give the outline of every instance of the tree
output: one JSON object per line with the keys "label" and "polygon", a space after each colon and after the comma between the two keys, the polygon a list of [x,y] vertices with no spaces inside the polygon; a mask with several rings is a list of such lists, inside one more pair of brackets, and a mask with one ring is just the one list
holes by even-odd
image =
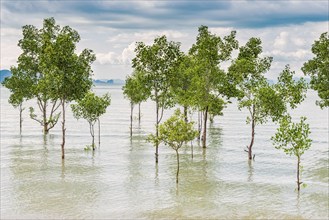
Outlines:
{"label": "tree", "polygon": [[[65,105],[74,100],[79,100],[83,98],[88,91],[90,91],[92,84],[91,73],[92,75],[91,65],[95,60],[96,58],[93,52],[88,49],[84,49],[79,55],[75,53],[76,48],[76,44],[80,41],[80,37],[77,31],[73,30],[70,26],[66,26],[60,29],[57,25],[58,33],[53,43],[49,46],[47,56],[43,58],[47,61],[45,61],[48,65],[45,74],[45,79],[51,82],[46,89],[49,90],[50,97],[54,100],[59,100],[62,107],[62,142],[61,146],[62,152],[62,160],[65,156],[64,146],[65,148]],[[52,17],[51,21],[55,24],[55,20]]]}
{"label": "tree", "polygon": [[125,83],[126,84],[122,87],[123,91],[124,97],[130,100],[131,113],[130,118],[130,136],[132,136],[132,131],[133,111],[134,107],[137,103],[139,106],[139,122],[140,120],[140,106],[141,102],[145,101],[149,98],[150,94],[150,92],[149,88],[145,86],[145,82],[142,77],[143,77],[143,74],[138,72],[134,72],[132,75],[127,77]]}
{"label": "tree", "polygon": [[329,67],[328,69],[329,63],[329,41],[328,32],[326,32],[321,34],[320,39],[316,41],[312,46],[312,52],[315,56],[314,58],[306,62],[302,68],[305,75],[309,75],[311,78],[310,84],[312,89],[316,90],[321,100],[316,101],[316,104],[322,108],[329,107]]}
{"label": "tree", "polygon": [[240,95],[238,99],[238,105],[239,109],[246,108],[250,114],[247,118],[247,124],[251,123],[251,141],[247,149],[249,161],[252,159],[252,147],[254,143],[255,135],[255,128],[257,124],[265,124],[270,117],[274,121],[279,120],[287,110],[289,104],[291,108],[294,108],[304,100],[307,86],[303,78],[295,82],[293,79],[294,72],[289,69],[291,68],[287,65],[284,71],[280,74],[277,84],[271,86],[264,75],[269,69],[271,65],[272,59],[271,57],[260,58],[260,54],[262,53],[261,40],[257,38],[251,38],[240,50],[238,57],[229,68],[230,77],[235,82],[237,87],[240,91]]}
{"label": "tree", "polygon": [[11,94],[8,101],[14,108],[18,108],[19,110],[19,117],[20,131],[20,135],[22,132],[22,121],[23,123],[22,112],[24,111],[23,104],[24,101],[31,98],[31,96],[29,93],[28,89],[33,83],[29,78],[15,67],[11,67],[11,72],[12,76],[10,77],[5,78],[5,79],[2,83],[6,88],[10,90]]}
{"label": "tree", "polygon": [[111,101],[110,95],[108,93],[100,97],[91,92],[88,92],[82,99],[78,100],[77,99],[77,104],[72,104],[71,106],[74,117],[77,119],[83,118],[84,119],[89,123],[90,133],[92,137],[92,143],[91,145],[93,150],[95,150],[94,131],[94,126],[97,121],[99,121],[99,117],[105,113],[108,106],[110,105]]}
{"label": "tree", "polygon": [[[233,31],[229,35],[224,37],[223,39],[209,32],[207,26],[200,26],[195,45],[194,43],[189,51],[189,55],[192,56],[194,63],[194,70],[196,73],[194,80],[194,85],[193,89],[195,94],[196,105],[199,110],[204,112],[203,127],[203,134],[202,143],[203,147],[206,147],[206,138],[207,122],[210,104],[213,101],[212,96],[213,93],[218,93],[217,97],[228,95],[227,91],[222,88],[228,84],[226,81],[228,79],[224,70],[220,69],[220,63],[229,60],[233,49],[237,49],[238,43],[235,38],[237,32]],[[223,100],[219,101],[223,103]]]}
{"label": "tree", "polygon": [[[151,93],[151,100],[155,101],[156,107],[156,136],[158,137],[159,124],[162,119],[164,109],[168,108],[173,106],[173,95],[170,89],[170,79],[177,69],[180,62],[181,53],[180,50],[180,44],[172,41],[167,40],[166,36],[156,37],[152,46],[145,45],[143,42],[138,42],[135,49],[136,57],[132,60],[133,68],[137,71],[143,73],[143,77],[146,81],[145,85]],[[155,145],[156,149],[155,158],[157,164],[158,162],[158,144],[156,141]]]}
{"label": "tree", "polygon": [[266,114],[265,103],[271,104],[271,102],[266,102],[268,97],[273,98],[272,102],[275,106],[279,98],[268,84],[264,75],[269,69],[271,65],[272,59],[271,57],[260,58],[259,55],[262,53],[261,40],[257,38],[251,38],[246,44],[245,46],[240,47],[238,56],[229,68],[230,75],[240,91],[240,95],[238,99],[238,109],[247,108],[250,115],[247,118],[247,124],[251,123],[251,141],[248,147],[248,158],[252,160],[252,147],[254,143],[255,128],[256,124],[261,124],[265,122],[268,114]]}
{"label": "tree", "polygon": [[52,18],[47,19],[44,19],[43,28],[39,29],[32,25],[25,25],[23,28],[23,38],[19,40],[18,46],[21,48],[22,52],[18,58],[17,64],[18,62],[17,70],[27,82],[24,89],[27,98],[36,98],[39,109],[42,115],[40,119],[36,114],[33,107],[30,107],[30,117],[42,125],[43,127],[44,134],[47,134],[51,128],[55,126],[58,120],[60,113],[55,113],[58,108],[59,108],[60,104],[58,100],[51,97],[49,88],[53,82],[45,75],[51,70],[50,68],[52,61],[49,57],[54,53],[53,49],[53,45],[58,35],[59,27],[55,24],[55,20]]}
{"label": "tree", "polygon": [[159,136],[153,135],[153,134],[149,136],[148,140],[154,143],[158,144],[162,142],[166,145],[172,148],[176,152],[177,166],[176,178],[176,182],[178,185],[179,169],[179,150],[185,142],[191,141],[197,137],[198,133],[193,127],[195,123],[191,122],[186,122],[184,114],[181,114],[180,110],[177,109],[173,115],[169,119],[159,126]]}
{"label": "tree", "polygon": [[290,115],[285,115],[287,116],[282,117],[280,121],[280,125],[275,135],[271,138],[276,149],[281,149],[288,155],[293,155],[297,157],[297,188],[300,192],[300,186],[302,183],[300,179],[301,157],[304,153],[304,152],[310,148],[312,140],[308,137],[310,133],[309,125],[305,122],[307,117],[301,117],[299,123],[292,123]]}

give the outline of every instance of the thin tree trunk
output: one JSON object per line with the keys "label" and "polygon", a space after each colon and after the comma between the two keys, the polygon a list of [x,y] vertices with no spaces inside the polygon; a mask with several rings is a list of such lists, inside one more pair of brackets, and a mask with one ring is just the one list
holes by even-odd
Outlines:
{"label": "thin tree trunk", "polygon": [[180,166],[179,168],[179,155],[178,150],[176,150],[177,164],[176,180],[176,184],[178,184],[179,170]]}
{"label": "thin tree trunk", "polygon": [[[159,132],[158,133],[159,119],[159,108],[158,101],[156,101],[156,138],[158,138]],[[159,144],[160,143],[156,142],[156,149],[155,158],[157,164],[158,162],[158,148]]]}
{"label": "thin tree trunk", "polygon": [[94,124],[90,122],[89,121],[90,127],[90,133],[92,137],[92,148],[94,152],[95,149],[94,134]]}
{"label": "thin tree trunk", "polygon": [[98,132],[99,136],[98,134],[99,138],[98,141],[99,139],[99,148],[100,146],[100,121],[98,117]]}
{"label": "thin tree trunk", "polygon": [[184,117],[186,124],[188,122],[187,111],[187,106],[182,107],[184,108]]}
{"label": "thin tree trunk", "polygon": [[63,98],[62,103],[62,120],[63,118],[62,125],[62,142],[61,146],[62,152],[62,159],[66,158],[65,157],[64,147],[65,145],[65,132],[66,128],[65,127],[65,101]]}
{"label": "thin tree trunk", "polygon": [[200,126],[201,128],[200,123],[200,111],[198,111],[198,137],[197,138],[199,142],[200,138],[200,133],[201,131]]}
{"label": "thin tree trunk", "polygon": [[47,113],[47,104],[45,100],[43,107],[43,127],[44,135],[48,134],[49,129],[48,131]]}
{"label": "thin tree trunk", "polygon": [[252,120],[252,130],[251,137],[252,135],[251,140],[251,142],[248,149],[248,156],[249,160],[252,160],[252,147],[254,143],[255,127],[255,121],[253,117]]}
{"label": "thin tree trunk", "polygon": [[138,119],[140,124],[141,116],[141,104],[140,102],[138,106],[139,106],[138,109],[139,107]]}
{"label": "thin tree trunk", "polygon": [[22,103],[20,103],[19,108],[20,122],[20,135],[22,132],[22,124],[23,120],[22,117],[22,113],[24,109],[22,107]]}
{"label": "thin tree trunk", "polygon": [[206,129],[207,123],[208,109],[208,105],[205,110],[204,116],[204,120],[203,122],[204,124],[203,129],[203,133],[202,144],[203,148],[206,148]]}
{"label": "thin tree trunk", "polygon": [[198,141],[202,140],[201,139],[202,124],[202,119],[203,115],[202,111],[199,111],[198,114]]}
{"label": "thin tree trunk", "polygon": [[130,122],[130,137],[132,137],[132,129],[133,115],[133,109],[134,107],[132,101],[131,103],[131,107]]}
{"label": "thin tree trunk", "polygon": [[297,188],[299,192],[300,190],[300,184],[301,186],[300,177],[300,156],[298,156],[297,159],[298,159],[297,166],[297,183],[298,187]]}

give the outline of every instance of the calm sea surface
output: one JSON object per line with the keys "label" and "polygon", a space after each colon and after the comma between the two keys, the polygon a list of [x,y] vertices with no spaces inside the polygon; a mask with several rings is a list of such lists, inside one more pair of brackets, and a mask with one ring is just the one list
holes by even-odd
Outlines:
{"label": "calm sea surface", "polygon": [[[246,112],[237,110],[235,101],[225,109],[224,116],[216,117],[213,124],[209,124],[208,135],[208,147],[205,151],[194,142],[194,158],[192,159],[190,145],[181,149],[181,164],[180,181],[177,187],[175,182],[176,162],[175,152],[167,146],[160,146],[159,165],[155,166],[154,147],[145,141],[147,135],[154,131],[155,117],[155,107],[153,102],[142,103],[142,121],[138,124],[136,107],[132,140],[129,136],[129,117],[130,113],[129,102],[123,98],[120,86],[98,86],[93,90],[98,94],[111,93],[112,103],[105,115],[101,117],[101,144],[95,153],[84,151],[84,147],[92,142],[87,121],[74,119],[69,106],[67,106],[66,160],[62,163],[60,146],[61,142],[61,127],[59,122],[45,138],[42,133],[42,127],[30,119],[27,110],[24,111],[23,133],[19,135],[19,124],[18,111],[7,102],[9,91],[1,86],[1,219],[57,219],[61,218],[78,219],[134,219],[138,218],[155,219],[161,218],[176,219],[251,219],[327,219],[329,214],[328,189],[329,185],[328,116],[328,109],[322,110],[314,104],[318,94],[309,90],[307,99],[292,113],[296,120],[301,116],[306,116],[311,129],[313,142],[310,150],[303,155],[302,160],[303,170],[302,181],[308,185],[299,194],[295,191],[296,185],[296,158],[288,156],[273,147],[270,140],[277,127],[272,123],[256,127],[256,137],[253,151],[256,155],[254,162],[249,163],[244,149],[250,141],[250,126],[245,124]],[[164,121],[174,110],[169,110],[165,112]],[[29,101],[25,106],[36,106],[35,101]],[[198,118],[195,113],[192,118]]]}

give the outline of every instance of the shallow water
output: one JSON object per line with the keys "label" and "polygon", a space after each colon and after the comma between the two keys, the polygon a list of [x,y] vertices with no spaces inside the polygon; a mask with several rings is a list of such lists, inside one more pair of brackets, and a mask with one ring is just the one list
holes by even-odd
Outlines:
{"label": "shallow water", "polygon": [[[192,160],[190,144],[180,150],[181,169],[179,185],[175,184],[176,155],[169,147],[160,146],[159,166],[155,166],[154,147],[145,141],[146,136],[154,130],[155,118],[154,102],[142,103],[142,120],[140,125],[136,118],[138,112],[136,108],[132,140],[129,136],[129,118],[130,110],[128,101],[124,100],[120,86],[99,86],[94,89],[97,94],[111,93],[112,103],[105,115],[101,117],[101,144],[94,154],[84,151],[84,147],[90,143],[91,139],[87,122],[73,118],[68,105],[67,116],[66,158],[64,163],[61,159],[61,127],[59,123],[45,138],[40,125],[28,118],[28,110],[24,111],[23,133],[19,136],[18,111],[8,104],[9,91],[1,87],[1,219],[16,218],[26,219],[30,218],[49,219],[53,218],[90,219],[128,218],[211,219],[225,218],[230,219],[270,218],[281,219],[327,219],[329,214],[328,189],[329,180],[328,131],[328,110],[320,110],[314,103],[317,97],[315,92],[309,91],[308,97],[298,109],[293,112],[294,119],[306,115],[312,132],[311,137],[313,141],[311,149],[302,156],[303,173],[302,180],[308,185],[299,194],[295,191],[296,185],[296,159],[286,155],[272,146],[270,139],[277,127],[271,123],[256,127],[256,138],[253,151],[256,155],[254,162],[249,163],[244,149],[250,140],[250,126],[245,124],[246,111],[238,111],[234,102],[225,109],[224,116],[216,117],[213,124],[209,124],[208,137],[208,147],[205,151],[197,143],[193,144],[194,156]],[[164,120],[174,111],[165,111]],[[34,101],[29,101],[26,106],[34,105]]]}

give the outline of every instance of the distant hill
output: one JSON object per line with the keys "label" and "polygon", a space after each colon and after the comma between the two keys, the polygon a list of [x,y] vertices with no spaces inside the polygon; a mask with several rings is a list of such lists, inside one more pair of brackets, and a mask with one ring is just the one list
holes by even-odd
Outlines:
{"label": "distant hill", "polygon": [[10,77],[11,76],[11,72],[8,70],[0,70],[0,82],[3,82],[5,78]]}
{"label": "distant hill", "polygon": [[97,84],[112,85],[122,85],[126,82],[124,80],[118,79],[97,79],[92,81],[94,82],[92,83]]}

